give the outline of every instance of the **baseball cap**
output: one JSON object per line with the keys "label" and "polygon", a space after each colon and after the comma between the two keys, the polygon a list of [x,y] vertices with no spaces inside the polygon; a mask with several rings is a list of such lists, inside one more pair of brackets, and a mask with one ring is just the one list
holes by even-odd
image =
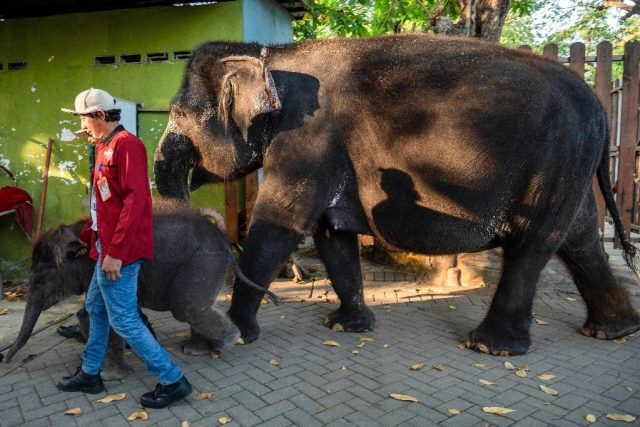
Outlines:
{"label": "baseball cap", "polygon": [[91,88],[78,94],[75,100],[75,109],[62,108],[62,111],[77,115],[81,115],[93,113],[97,111],[106,111],[113,110],[118,108],[115,98],[102,89]]}

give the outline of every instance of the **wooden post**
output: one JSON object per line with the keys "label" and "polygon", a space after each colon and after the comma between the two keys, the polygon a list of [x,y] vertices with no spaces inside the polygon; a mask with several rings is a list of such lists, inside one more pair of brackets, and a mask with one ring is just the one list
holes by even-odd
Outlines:
{"label": "wooden post", "polygon": [[[612,82],[612,44],[606,40],[598,44],[597,49],[596,64],[595,93],[603,107],[607,120],[607,124],[610,124],[612,100],[611,98]],[[604,199],[595,178],[592,185],[596,200],[598,212],[598,226],[601,231],[601,235],[604,239],[604,221],[606,210]],[[608,147],[604,155],[609,157],[609,151]]]}
{"label": "wooden post", "polygon": [[544,46],[543,51],[543,55],[544,57],[549,59],[558,60],[558,48],[556,44],[549,44]]}
{"label": "wooden post", "polygon": [[638,125],[638,106],[640,71],[640,42],[629,42],[625,44],[623,68],[621,126],[620,131],[619,171],[616,201],[627,236],[630,235],[633,204],[635,165]]}
{"label": "wooden post", "polygon": [[32,242],[36,242],[40,235],[44,216],[46,197],[48,183],[49,171],[53,141],[50,137],[48,140],[46,153],[45,166],[43,174],[43,180],[41,186],[40,199],[39,203],[38,216],[37,218],[35,235]]}
{"label": "wooden post", "polygon": [[237,243],[239,239],[238,230],[238,209],[237,198],[236,181],[228,181],[224,183],[225,195],[225,219],[228,237],[231,243]]}

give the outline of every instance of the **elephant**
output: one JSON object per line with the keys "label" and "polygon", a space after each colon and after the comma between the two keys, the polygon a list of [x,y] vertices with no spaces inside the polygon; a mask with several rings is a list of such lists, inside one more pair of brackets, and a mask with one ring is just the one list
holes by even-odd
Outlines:
{"label": "elephant", "polygon": [[[592,178],[596,176],[629,265],[633,268],[637,250],[625,235],[608,178],[609,134],[605,114],[597,98],[579,76],[559,63],[537,55],[471,39],[413,34],[354,39],[343,38],[268,46],[258,44],[217,41],[204,43],[193,52],[177,95],[172,100],[167,126],[154,154],[155,181],[161,195],[188,201],[190,191],[205,183],[234,180],[262,167],[262,178],[239,265],[246,275],[265,289],[302,236],[312,236],[341,305],[324,320],[326,326],[339,331],[366,331],[375,327],[375,317],[364,301],[357,234],[371,235],[393,248],[429,255],[467,253],[502,247],[504,264],[501,277],[486,316],[463,340],[467,347],[490,354],[523,354],[529,350],[533,299],[541,271],[555,254],[565,263],[588,309],[581,333],[609,340],[640,329],[640,318],[623,286],[614,278],[600,243]],[[235,287],[228,313],[248,343],[260,337],[256,318],[261,292]]]}
{"label": "elephant", "polygon": [[[235,344],[240,334],[238,329],[225,314],[213,306],[224,284],[227,267],[230,262],[241,284],[260,288],[246,278],[239,269],[225,234],[206,218],[193,210],[187,204],[174,201],[154,201],[154,260],[143,262],[139,275],[138,292],[139,306],[157,311],[170,311],[178,321],[189,323],[191,331],[190,338],[183,347],[183,353],[190,355],[208,354],[213,349],[220,349]],[[95,266],[95,261],[91,260],[86,252],[81,256],[75,256],[82,247],[78,237],[86,220],[82,220],[70,225],[61,225],[44,233],[34,244],[31,269],[27,285],[27,300],[23,321],[17,338],[4,359],[7,363],[26,344],[41,312],[70,296],[82,294],[88,289]],[[131,371],[124,361],[124,343],[118,335],[111,330],[106,360],[101,375],[104,380],[120,379]],[[89,319],[85,316],[79,316],[81,329],[86,337]],[[271,294],[275,303],[279,303],[278,298]]]}

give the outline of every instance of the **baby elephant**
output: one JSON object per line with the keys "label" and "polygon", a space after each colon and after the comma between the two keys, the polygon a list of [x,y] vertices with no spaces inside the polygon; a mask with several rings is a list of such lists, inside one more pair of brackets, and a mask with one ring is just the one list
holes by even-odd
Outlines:
{"label": "baby elephant", "polygon": [[[239,336],[239,330],[226,316],[214,307],[215,301],[225,282],[225,275],[229,262],[239,278],[249,287],[258,287],[242,274],[234,258],[225,234],[215,225],[181,201],[154,201],[154,260],[143,264],[139,276],[138,297],[140,306],[158,311],[170,311],[177,320],[191,325],[191,337],[182,349],[185,354],[199,355],[234,344]],[[26,344],[41,312],[70,296],[86,292],[96,263],[86,255],[75,257],[82,244],[78,238],[83,222],[81,221],[69,226],[63,225],[44,234],[34,246],[28,285],[28,298],[21,329],[5,360],[9,362],[16,352]],[[102,373],[103,379],[119,379],[131,371],[124,362],[124,345],[121,338],[111,331],[108,354]],[[276,303],[275,295],[269,294]]]}

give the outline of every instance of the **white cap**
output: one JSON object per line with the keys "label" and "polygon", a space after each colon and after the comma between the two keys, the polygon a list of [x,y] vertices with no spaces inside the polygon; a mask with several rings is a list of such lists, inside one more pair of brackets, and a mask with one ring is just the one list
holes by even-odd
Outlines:
{"label": "white cap", "polygon": [[62,108],[62,111],[78,115],[90,114],[99,111],[107,111],[119,108],[118,107],[115,98],[105,91],[100,89],[91,88],[78,94],[75,100],[75,110],[64,108]]}

